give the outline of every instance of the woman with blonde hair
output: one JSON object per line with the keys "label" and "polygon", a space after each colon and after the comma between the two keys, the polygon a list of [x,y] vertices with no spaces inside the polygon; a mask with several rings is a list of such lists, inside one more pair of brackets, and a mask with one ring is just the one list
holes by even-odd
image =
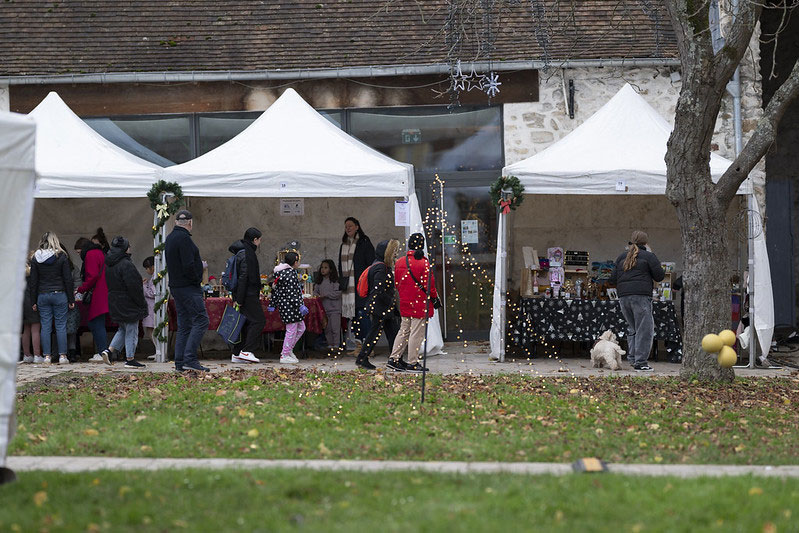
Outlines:
{"label": "woman with blonde hair", "polygon": [[653,371],[647,362],[651,351],[654,337],[654,322],[652,312],[652,300],[653,282],[664,280],[664,271],[657,256],[647,249],[648,237],[644,231],[636,230],[632,233],[627,250],[618,257],[609,282],[616,285],[622,313],[628,325],[628,343],[627,358],[636,371]]}
{"label": "woman with blonde hair", "polygon": [[52,232],[45,232],[40,239],[39,245],[32,258],[29,289],[33,310],[39,312],[41,323],[41,342],[43,357],[34,357],[34,363],[50,363],[52,352],[52,330],[54,323],[59,357],[58,364],[68,364],[67,349],[67,311],[74,306],[73,283],[69,263],[56,234]]}

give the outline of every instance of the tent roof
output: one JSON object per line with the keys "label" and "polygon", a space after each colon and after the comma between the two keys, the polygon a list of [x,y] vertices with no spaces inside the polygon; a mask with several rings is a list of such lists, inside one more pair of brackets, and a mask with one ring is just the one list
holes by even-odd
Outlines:
{"label": "tent roof", "polygon": [[384,197],[409,195],[412,187],[413,166],[396,161],[378,152],[345,133],[311,107],[292,89],[287,89],[262,115],[236,137],[215,149],[193,160],[166,169],[170,180],[178,180],[186,196],[241,197]]}
{"label": "tent roof", "polygon": [[55,92],[51,92],[29,115],[36,120],[36,170],[39,177],[36,196],[42,198],[143,197],[163,171],[160,167],[137,157],[118,147],[98,134],[74,113]]}
{"label": "tent roof", "polygon": [[[503,175],[518,177],[528,194],[619,194],[616,190],[617,181],[623,181],[627,189],[623,194],[659,195],[666,194],[666,165],[664,159],[672,126],[629,85],[625,84],[619,92],[592,116],[565,137],[539,153],[504,168]],[[710,165],[712,180],[717,181],[732,162],[711,152]]]}
{"label": "tent roof", "polygon": [[18,171],[29,171],[33,169],[34,159],[35,130],[36,126],[34,121],[23,115],[11,113],[0,112],[0,170]]}

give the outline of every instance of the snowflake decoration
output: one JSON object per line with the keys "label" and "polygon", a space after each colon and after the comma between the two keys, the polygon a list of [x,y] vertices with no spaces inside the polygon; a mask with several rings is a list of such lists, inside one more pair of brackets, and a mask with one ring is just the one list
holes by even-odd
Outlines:
{"label": "snowflake decoration", "polygon": [[499,80],[498,74],[492,72],[487,76],[483,76],[483,83],[481,88],[484,90],[489,97],[495,97],[499,92],[499,87],[502,83]]}

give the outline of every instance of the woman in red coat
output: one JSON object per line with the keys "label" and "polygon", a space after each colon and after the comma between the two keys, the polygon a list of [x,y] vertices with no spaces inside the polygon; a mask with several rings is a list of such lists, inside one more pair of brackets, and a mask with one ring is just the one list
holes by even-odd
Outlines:
{"label": "woman in red coat", "polygon": [[105,361],[100,354],[104,353],[108,347],[106,328],[106,318],[109,311],[108,298],[108,291],[106,282],[105,255],[101,245],[92,242],[84,238],[80,238],[74,246],[79,253],[83,263],[81,270],[82,283],[77,290],[82,301],[86,298],[87,293],[91,291],[91,300],[88,306],[84,304],[86,312],[87,324],[95,343],[97,351],[89,361],[110,363],[110,361]]}
{"label": "woman in red coat", "polygon": [[[422,372],[422,367],[419,354],[424,339],[426,322],[433,314],[434,309],[438,304],[438,297],[428,260],[424,255],[424,236],[420,233],[414,233],[409,237],[407,254],[396,261],[394,269],[395,281],[400,301],[401,327],[396,337],[388,363],[388,367],[396,371]],[[401,359],[406,346],[408,350],[408,363]]]}

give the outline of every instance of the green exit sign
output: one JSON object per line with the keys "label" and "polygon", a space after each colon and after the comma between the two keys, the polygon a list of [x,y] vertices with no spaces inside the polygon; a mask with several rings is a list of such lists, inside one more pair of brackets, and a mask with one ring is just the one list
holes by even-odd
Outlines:
{"label": "green exit sign", "polygon": [[422,138],[420,129],[402,129],[402,144],[416,144],[421,143]]}

